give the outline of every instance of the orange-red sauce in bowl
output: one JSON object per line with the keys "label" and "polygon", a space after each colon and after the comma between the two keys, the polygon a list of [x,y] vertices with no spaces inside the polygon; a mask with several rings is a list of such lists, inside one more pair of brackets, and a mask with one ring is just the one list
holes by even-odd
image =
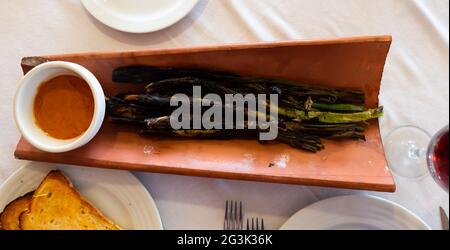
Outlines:
{"label": "orange-red sauce in bowl", "polygon": [[95,104],[93,95],[89,86],[84,80],[77,76],[63,75],[51,79],[42,83],[39,87],[35,97],[33,111],[36,124],[51,137],[64,140],[68,139],[72,139],[81,135],[88,129],[93,118]]}

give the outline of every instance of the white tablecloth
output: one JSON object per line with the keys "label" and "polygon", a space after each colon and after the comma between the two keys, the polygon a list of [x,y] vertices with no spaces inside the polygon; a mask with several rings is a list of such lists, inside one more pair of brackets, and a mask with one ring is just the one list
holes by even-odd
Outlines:
{"label": "white tablecloth", "polygon": [[[419,126],[432,134],[449,122],[449,0],[443,0],[338,0],[201,0],[189,16],[170,28],[152,34],[134,35],[119,32],[106,27],[91,17],[83,8],[79,0],[49,0],[43,1],[21,0],[0,0],[0,184],[19,167],[26,163],[14,159],[13,152],[19,137],[12,115],[12,104],[17,82],[22,74],[19,64],[22,56],[89,51],[124,50],[163,47],[178,47],[213,44],[313,38],[325,38],[360,35],[393,34],[394,41],[387,63],[382,83],[381,103],[386,106],[386,114],[381,123],[383,136],[397,126],[407,124]],[[154,196],[166,229],[220,229],[223,223],[224,201],[228,199],[243,200],[248,216],[263,216],[269,229],[277,229],[294,213],[305,206],[323,198],[344,194],[365,192],[312,187],[235,181],[143,173],[135,173]],[[369,193],[390,199],[410,209],[435,229],[440,229],[438,206],[442,206],[448,211],[449,197],[428,177],[418,182],[395,177],[399,188],[395,194]]]}

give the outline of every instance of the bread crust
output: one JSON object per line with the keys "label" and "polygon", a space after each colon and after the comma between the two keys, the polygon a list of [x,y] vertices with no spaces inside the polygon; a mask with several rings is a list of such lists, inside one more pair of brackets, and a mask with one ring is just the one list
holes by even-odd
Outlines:
{"label": "bread crust", "polygon": [[0,230],[21,230],[20,225],[20,216],[23,212],[28,210],[34,191],[32,191],[22,196],[17,198],[9,203],[4,209],[2,213],[0,213]]}
{"label": "bread crust", "polygon": [[25,211],[20,215],[19,224],[21,229],[26,230],[120,230],[121,228],[108,219],[98,210],[80,195],[78,191],[74,189],[72,184],[66,176],[59,170],[53,170],[46,176],[34,193],[29,206],[29,210]]}

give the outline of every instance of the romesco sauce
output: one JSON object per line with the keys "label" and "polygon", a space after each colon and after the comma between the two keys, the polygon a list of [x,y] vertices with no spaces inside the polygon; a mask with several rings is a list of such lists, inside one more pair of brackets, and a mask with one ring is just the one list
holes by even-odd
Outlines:
{"label": "romesco sauce", "polygon": [[62,75],[54,78],[42,83],[39,87],[34,102],[34,115],[36,124],[45,132],[50,136],[57,139],[71,139],[82,135],[88,128],[93,118],[94,108],[94,99],[89,86],[84,80],[78,77],[69,75]]}

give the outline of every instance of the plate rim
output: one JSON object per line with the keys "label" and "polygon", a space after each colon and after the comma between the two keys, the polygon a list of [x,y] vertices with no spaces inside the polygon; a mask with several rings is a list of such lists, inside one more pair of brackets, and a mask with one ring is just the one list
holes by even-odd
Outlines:
{"label": "plate rim", "polygon": [[110,15],[109,13],[99,10],[97,5],[91,0],[81,0],[83,7],[97,20],[109,27],[119,31],[138,34],[148,33],[158,31],[166,28],[176,23],[188,15],[197,4],[200,0],[181,0],[182,4],[181,6],[176,8],[176,10],[169,13],[169,15],[165,15],[152,22],[125,23],[118,21],[114,21],[114,15]]}
{"label": "plate rim", "polygon": [[[91,169],[82,166],[63,164],[56,164],[31,161],[23,164],[10,174],[0,186],[0,195],[7,185],[15,185],[11,182],[27,167],[33,167],[38,168],[41,166],[34,166],[39,165],[54,169],[65,168],[82,168],[87,170]],[[129,171],[125,170],[117,170],[113,169],[97,168],[97,170],[111,171],[109,170],[120,172],[127,175],[139,184],[139,185],[135,187],[141,189],[147,198],[149,202],[153,208],[155,215],[155,224],[158,228],[148,229],[149,230],[164,230],[164,228],[159,210],[157,206],[155,201],[149,191],[138,178]],[[9,201],[4,205],[6,206],[11,201]]]}
{"label": "plate rim", "polygon": [[[432,230],[430,226],[418,216],[411,211],[405,207],[399,204],[387,199],[380,197],[372,195],[358,194],[353,195],[344,195],[336,196],[320,200],[313,203],[299,210],[295,213],[281,226],[279,230],[289,230],[287,227],[290,222],[301,213],[307,210],[331,201],[333,200],[361,198],[367,198],[379,201],[388,204],[392,206],[396,209],[401,211],[408,215],[411,218],[413,218],[425,228],[422,230]],[[325,230],[327,229],[322,229]]]}

